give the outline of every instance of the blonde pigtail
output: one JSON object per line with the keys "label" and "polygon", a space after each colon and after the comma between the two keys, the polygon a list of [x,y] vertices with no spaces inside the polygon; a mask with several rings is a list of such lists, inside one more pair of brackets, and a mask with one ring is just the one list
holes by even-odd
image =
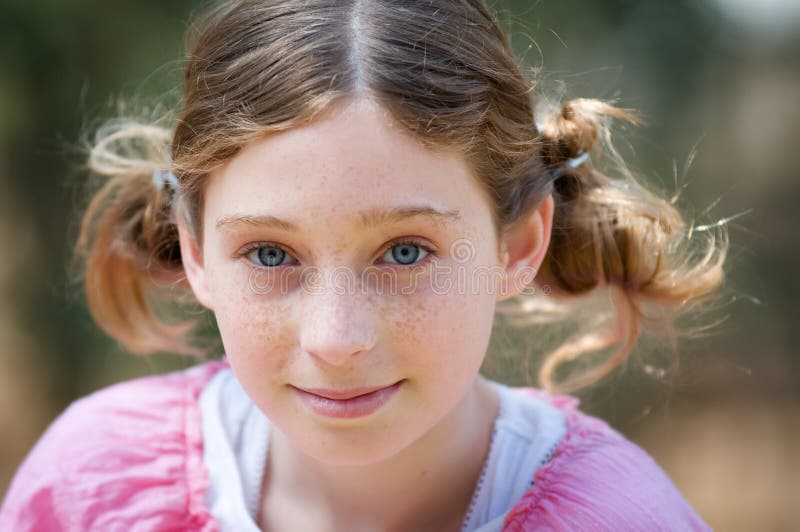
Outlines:
{"label": "blonde pigtail", "polygon": [[88,170],[103,181],[85,210],[75,248],[75,257],[84,265],[83,280],[89,311],[102,330],[118,341],[132,353],[142,354],[164,351],[203,357],[204,352],[186,342],[185,335],[196,326],[195,320],[168,323],[169,303],[191,303],[193,299],[183,272],[173,209],[176,192],[174,184],[166,186],[156,178],[169,167],[169,130],[156,126],[121,121],[110,123],[99,131],[95,143],[89,147]]}
{"label": "blonde pigtail", "polygon": [[[572,168],[564,164],[581,153],[603,154],[597,149],[604,146],[620,162],[610,143],[609,118],[617,118],[636,124],[639,120],[630,112],[597,100],[579,99],[565,103],[559,113],[543,123],[541,157],[545,167],[558,170],[553,185],[556,206],[550,246],[539,273],[538,284],[546,285],[552,295],[573,298],[603,287],[610,289],[614,308],[610,327],[607,321],[603,331],[583,332],[560,346],[545,358],[539,372],[540,385],[554,392],[568,392],[596,382],[624,362],[635,347],[640,334],[644,329],[669,336],[671,345],[680,333],[674,321],[701,303],[721,285],[724,279],[723,265],[727,249],[727,236],[723,228],[720,241],[711,234],[704,242],[698,259],[697,244],[678,209],[669,201],[649,191],[622,168],[620,178],[609,178],[588,162]],[[600,363],[564,380],[556,379],[556,371],[566,363],[576,361],[583,355],[614,347],[618,347]]]}

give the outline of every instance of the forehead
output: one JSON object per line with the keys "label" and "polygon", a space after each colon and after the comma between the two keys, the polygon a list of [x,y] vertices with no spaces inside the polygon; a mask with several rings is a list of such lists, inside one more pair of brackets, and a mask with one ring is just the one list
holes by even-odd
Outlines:
{"label": "forehead", "polygon": [[205,226],[212,230],[222,218],[240,215],[270,215],[302,224],[351,223],[358,226],[364,212],[374,212],[399,206],[424,204],[441,211],[456,211],[473,224],[491,221],[488,200],[465,159],[455,151],[432,152],[394,123],[383,109],[371,103],[356,101],[337,106],[310,124],[266,136],[246,146],[234,157],[211,175],[206,189]]}

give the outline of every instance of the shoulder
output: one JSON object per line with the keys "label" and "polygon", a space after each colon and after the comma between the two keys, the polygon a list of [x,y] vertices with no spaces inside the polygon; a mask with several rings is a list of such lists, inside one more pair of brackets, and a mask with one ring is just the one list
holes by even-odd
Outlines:
{"label": "shoulder", "polygon": [[210,519],[203,502],[207,482],[202,462],[202,431],[197,399],[205,383],[219,370],[228,364],[224,361],[212,361],[174,372],[134,379],[112,385],[74,401],[50,424],[17,470],[0,509],[0,530],[62,529],[66,530],[127,529],[134,524],[150,529],[172,527],[190,530],[206,530]]}
{"label": "shoulder", "polygon": [[711,530],[694,511],[666,474],[646,452],[599,419],[578,411],[578,400],[568,396],[552,397],[539,390],[527,388],[523,391],[547,401],[564,412],[568,430],[558,445],[550,461],[537,470],[532,486],[506,517],[505,530],[512,531],[531,530],[572,530],[581,529],[604,530]]}

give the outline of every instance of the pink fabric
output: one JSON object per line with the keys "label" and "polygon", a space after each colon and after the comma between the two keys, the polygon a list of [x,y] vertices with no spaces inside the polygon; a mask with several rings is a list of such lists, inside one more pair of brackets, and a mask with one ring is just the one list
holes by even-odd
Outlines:
{"label": "pink fabric", "polygon": [[506,518],[504,530],[511,532],[534,530],[692,531],[712,530],[694,511],[664,472],[648,454],[599,419],[584,414],[577,410],[580,401],[570,396],[549,396],[541,390],[527,388],[526,393],[546,400],[565,412],[568,430],[549,462],[537,470],[534,476],[534,485],[515,506]]}
{"label": "pink fabric", "polygon": [[[133,531],[141,530],[213,532],[220,529],[204,502],[209,480],[203,461],[203,445],[198,397],[205,384],[219,370],[229,365],[224,358],[181,371],[126,381],[96,392],[74,402],[47,429],[17,471],[0,510],[0,530]],[[548,530],[709,530],[663,472],[645,452],[598,419],[579,413],[577,400],[571,397],[553,397],[531,388],[524,391],[546,400],[566,413],[568,431],[550,462],[537,471],[534,484],[507,516],[504,531]]]}
{"label": "pink fabric", "polygon": [[203,386],[214,373],[226,365],[226,361],[214,361],[177,372],[131,380],[105,388],[72,403],[47,429],[18,469],[0,510],[0,531],[179,531],[213,532],[218,529],[203,500],[209,483],[202,456],[203,443],[198,398]]}

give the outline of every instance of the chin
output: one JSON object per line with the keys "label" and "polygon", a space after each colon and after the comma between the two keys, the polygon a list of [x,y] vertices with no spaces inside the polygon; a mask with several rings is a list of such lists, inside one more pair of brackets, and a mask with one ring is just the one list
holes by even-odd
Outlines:
{"label": "chin", "polygon": [[365,466],[382,462],[391,458],[413,442],[396,436],[396,432],[390,430],[385,424],[368,428],[345,427],[329,428],[323,429],[314,435],[305,434],[297,439],[292,439],[293,446],[322,463],[339,466]]}

